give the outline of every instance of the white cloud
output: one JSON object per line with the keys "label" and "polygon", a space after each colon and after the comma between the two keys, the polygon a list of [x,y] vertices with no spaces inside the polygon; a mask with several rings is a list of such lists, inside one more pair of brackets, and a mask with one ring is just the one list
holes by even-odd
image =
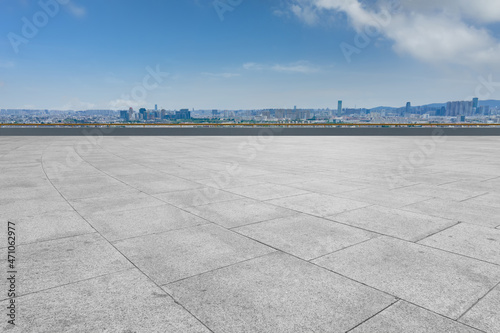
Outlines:
{"label": "white cloud", "polygon": [[240,74],[236,73],[215,73],[203,72],[202,75],[218,78],[230,78],[240,76]]}
{"label": "white cloud", "polygon": [[80,5],[75,4],[73,1],[70,1],[66,6],[66,7],[72,15],[73,15],[79,18],[84,17],[87,13],[87,12],[86,8]]}
{"label": "white cloud", "polygon": [[318,67],[313,65],[307,61],[300,61],[287,64],[281,64],[267,65],[255,63],[247,63],[243,65],[243,68],[247,70],[268,70],[277,72],[298,73],[307,74],[314,73],[319,71]]}
{"label": "white cloud", "polygon": [[147,104],[144,102],[146,101],[138,101],[127,99],[115,99],[117,100],[113,100],[108,103],[109,107],[113,109],[129,109],[130,107],[137,108],[141,105]]}
{"label": "white cloud", "polygon": [[244,69],[249,70],[263,70],[264,68],[264,66],[256,63],[251,62],[249,63],[245,63],[243,66]]}
{"label": "white cloud", "polygon": [[438,12],[443,12],[449,15],[460,16],[479,22],[491,23],[494,22],[500,22],[500,2],[496,0],[429,0],[399,0],[402,7],[409,11],[415,11],[420,13],[431,14]]}
{"label": "white cloud", "polygon": [[289,8],[295,15],[308,24],[318,23],[319,13],[329,13],[342,12],[346,14],[350,23],[357,32],[361,33],[365,32],[367,28],[376,29],[380,35],[394,41],[394,51],[403,54],[408,54],[420,60],[433,63],[444,62],[459,64],[473,67],[482,65],[500,67],[500,42],[487,28],[488,23],[500,22],[500,1],[496,0],[398,0],[378,0],[370,5],[366,2],[361,0],[290,0]]}
{"label": "white cloud", "polygon": [[309,24],[314,24],[318,21],[319,17],[318,18],[317,12],[314,7],[306,3],[302,3],[301,5],[297,4],[295,4],[291,5],[291,10],[293,14]]}
{"label": "white cloud", "polygon": [[86,110],[91,109],[95,107],[95,104],[81,101],[79,98],[71,98],[59,109],[66,110],[76,110],[74,111],[81,110]]}

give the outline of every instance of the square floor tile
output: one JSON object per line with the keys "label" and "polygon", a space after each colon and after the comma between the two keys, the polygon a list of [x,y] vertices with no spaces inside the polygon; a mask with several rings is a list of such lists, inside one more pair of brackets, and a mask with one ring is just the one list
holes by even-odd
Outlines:
{"label": "square floor tile", "polygon": [[500,332],[500,286],[497,286],[465,314],[459,321],[487,332]]}
{"label": "square floor tile", "polygon": [[329,180],[323,179],[325,180],[319,180],[304,182],[290,185],[295,187],[312,192],[318,193],[329,194],[334,194],[356,190],[364,188],[365,186],[353,183],[349,184],[345,182],[341,184],[333,180]]}
{"label": "square floor tile", "polygon": [[486,206],[500,208],[500,193],[496,192],[492,192],[467,200],[468,203]]}
{"label": "square floor tile", "polygon": [[479,259],[500,265],[500,230],[492,228],[478,226],[464,223],[461,223],[453,227],[442,231],[419,242],[421,244],[430,246],[463,255]]}
{"label": "square floor tile", "polygon": [[203,188],[190,190],[156,194],[154,196],[159,199],[180,208],[204,205],[212,203],[222,202],[240,199],[244,199],[243,197],[233,193],[228,192],[224,190],[216,188],[204,187]]}
{"label": "square floor tile", "polygon": [[349,333],[426,333],[430,332],[437,333],[480,333],[480,331],[444,317],[404,301],[399,301],[354,329]]}
{"label": "square floor tile", "polygon": [[274,332],[278,333],[291,332],[344,332],[372,316],[396,300],[392,297],[301,260],[282,253],[275,253],[181,281],[165,286],[164,289],[215,332],[229,332],[233,333],[248,332]]}
{"label": "square floor tile", "polygon": [[186,180],[175,177],[171,177],[165,181],[164,179],[145,182],[135,183],[132,185],[136,188],[146,193],[150,194],[154,194],[187,190],[199,188],[204,187],[201,184]]}
{"label": "square floor tile", "polygon": [[258,184],[249,186],[237,187],[227,189],[227,191],[246,197],[258,200],[267,200],[274,199],[309,193],[303,190],[288,186],[275,184]]}
{"label": "square floor tile", "polygon": [[190,227],[202,224],[206,224],[210,222],[176,207],[169,205],[156,206],[116,212],[102,212],[90,215],[87,219],[103,236],[112,241],[133,237]]}
{"label": "square floor tile", "polygon": [[[179,305],[161,289],[134,268],[124,271],[96,278],[17,298],[18,312],[16,327],[12,329],[6,326],[6,322],[2,322],[1,327],[7,332],[36,332],[43,333],[66,332],[92,333],[99,332],[118,332],[129,333],[133,332],[170,333],[209,333],[210,331]],[[7,301],[0,303],[4,309],[7,305]]]}
{"label": "square floor tile", "polygon": [[76,211],[85,216],[85,217],[97,212],[114,212],[121,211],[164,205],[165,203],[147,194],[138,191],[134,194],[130,194],[122,195],[121,193],[117,193],[114,195],[99,196],[97,192],[95,197],[82,199],[69,200],[69,201]]}
{"label": "square floor tile", "polygon": [[416,244],[386,237],[379,237],[318,259],[313,262],[333,271],[431,310],[454,319],[457,318],[489,290],[500,281],[500,267],[498,266]]}
{"label": "square floor tile", "polygon": [[441,230],[458,223],[457,221],[451,220],[395,209],[379,206],[371,206],[327,217],[329,219],[379,233],[411,241],[416,241]]}
{"label": "square floor tile", "polygon": [[358,201],[322,194],[310,193],[312,194],[307,194],[286,198],[277,199],[268,201],[268,203],[310,214],[322,217],[368,206],[372,205],[365,202]]}
{"label": "square floor tile", "polygon": [[306,260],[312,259],[341,249],[377,236],[377,235],[366,231],[336,223],[328,220],[308,215],[300,214],[300,215],[282,218],[249,225],[233,229],[237,232],[246,235],[263,243],[299,257]]}
{"label": "square floor tile", "polygon": [[229,228],[240,226],[252,223],[264,221],[281,217],[290,216],[297,214],[296,212],[287,209],[250,199],[242,199],[240,200],[233,200],[225,202],[215,203],[194,207],[187,207],[186,210],[196,215],[223,226]]}
{"label": "square floor tile", "polygon": [[[17,217],[12,219],[0,214],[0,222],[6,226],[8,221],[15,223],[15,228],[17,236],[16,244],[19,245],[67,237],[96,232],[80,215],[73,210],[65,210],[63,211],[53,211],[48,213]],[[0,248],[7,247],[7,233],[3,231],[0,235]]]}
{"label": "square floor tile", "polygon": [[393,208],[398,208],[410,204],[422,201],[431,198],[411,193],[401,193],[396,190],[383,189],[375,188],[367,188],[369,189],[364,189],[340,193],[335,195],[341,197],[361,201],[386,207]]}
{"label": "square floor tile", "polygon": [[448,200],[438,199],[432,199],[403,207],[402,209],[408,211],[435,216],[467,223],[491,227],[495,227],[499,224],[500,208],[471,203],[467,201],[461,202],[456,202]]}
{"label": "square floor tile", "polygon": [[[120,253],[98,234],[94,233],[84,235],[49,241],[18,246],[16,250],[16,260],[18,275],[18,295],[23,295],[98,276],[115,272],[133,267]],[[4,286],[6,280],[2,279],[0,285]]]}
{"label": "square floor tile", "polygon": [[115,242],[115,246],[130,260],[158,284],[165,284],[222,267],[269,253],[275,250],[213,224],[205,225],[158,234],[139,237]]}
{"label": "square floor tile", "polygon": [[463,190],[446,188],[441,186],[418,184],[420,185],[411,186],[393,190],[398,193],[407,194],[411,195],[412,194],[428,197],[432,197],[455,201],[461,201],[469,199],[485,193],[487,192],[483,191]]}

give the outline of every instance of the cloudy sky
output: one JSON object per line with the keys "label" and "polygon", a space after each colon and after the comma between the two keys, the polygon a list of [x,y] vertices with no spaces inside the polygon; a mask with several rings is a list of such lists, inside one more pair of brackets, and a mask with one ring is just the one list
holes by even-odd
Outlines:
{"label": "cloudy sky", "polygon": [[403,106],[409,100],[415,105],[468,99],[477,96],[483,99],[500,99],[500,0],[174,0],[164,1],[142,0],[0,0],[0,108],[95,109],[115,109],[159,106],[168,109],[190,108],[203,109],[243,109],[289,107],[335,108],[340,98],[347,107]]}

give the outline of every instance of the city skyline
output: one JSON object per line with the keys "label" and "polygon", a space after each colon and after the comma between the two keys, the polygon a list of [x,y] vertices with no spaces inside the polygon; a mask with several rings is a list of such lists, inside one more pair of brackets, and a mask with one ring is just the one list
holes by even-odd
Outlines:
{"label": "city skyline", "polygon": [[[254,109],[277,108],[335,108],[336,100],[343,100],[345,107],[404,106],[410,99],[413,105],[423,105],[442,100],[500,99],[500,78],[493,75],[500,67],[498,58],[500,4],[487,0],[470,7],[466,1],[442,1],[442,6],[429,1],[414,3],[408,0],[360,2],[356,0],[347,1],[287,0],[214,2],[192,0],[148,6],[133,1],[117,2],[44,0],[3,3],[0,47],[0,108],[67,109],[125,109],[157,104],[167,109],[181,109],[187,104],[196,109]],[[432,34],[435,27],[444,32],[440,38]],[[121,17],[118,22],[111,17]],[[407,25],[402,29],[401,20]]]}
{"label": "city skyline", "polygon": [[192,111],[221,111],[225,110],[230,111],[237,111],[278,110],[324,110],[339,111],[347,109],[355,109],[374,110],[385,109],[389,110],[428,107],[432,108],[445,107],[450,103],[470,102],[472,106],[476,108],[480,106],[490,106],[493,108],[500,108],[500,100],[493,99],[483,100],[475,97],[470,100],[443,101],[420,105],[415,105],[410,102],[406,102],[399,106],[379,105],[371,108],[351,103],[349,103],[354,105],[352,108],[349,104],[346,108],[343,100],[338,100],[338,102],[323,108],[306,107],[298,107],[295,105],[292,107],[278,107],[250,108],[238,108],[230,109],[226,108],[216,109],[207,107],[197,108],[186,108],[186,105],[178,108],[166,108],[159,104],[145,105],[140,105],[137,107],[127,107],[114,109],[112,108],[66,109],[48,108],[44,107],[36,108],[22,108],[16,107],[12,108],[8,108],[0,106],[0,110],[31,110],[36,111],[45,110],[66,112],[67,111],[92,111],[96,110],[107,111],[124,111],[132,109],[137,112],[141,109],[145,109],[149,111],[158,111],[162,110],[171,111],[179,111],[184,109]]}

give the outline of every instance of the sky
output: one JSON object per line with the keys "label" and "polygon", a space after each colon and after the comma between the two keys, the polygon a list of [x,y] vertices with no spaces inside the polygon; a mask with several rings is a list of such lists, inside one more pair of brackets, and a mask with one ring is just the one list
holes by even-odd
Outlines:
{"label": "sky", "polygon": [[338,100],[343,100],[345,107],[403,106],[409,101],[414,105],[469,99],[476,96],[482,99],[500,99],[500,1],[496,0],[161,0],[0,0],[0,108],[56,109],[60,110],[153,108],[156,103],[159,108],[174,110],[182,108],[207,109],[320,108],[336,108]]}

